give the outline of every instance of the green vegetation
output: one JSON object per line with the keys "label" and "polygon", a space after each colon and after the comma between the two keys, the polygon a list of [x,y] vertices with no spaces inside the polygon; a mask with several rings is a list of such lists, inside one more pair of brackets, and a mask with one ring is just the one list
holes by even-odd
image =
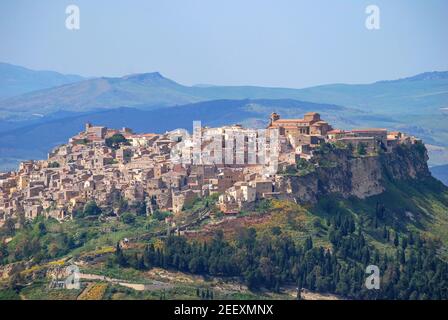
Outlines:
{"label": "green vegetation", "polygon": [[[205,237],[201,237],[201,228],[197,229],[198,237],[190,238],[179,236],[159,237],[154,234],[167,230],[163,220],[171,213],[156,210],[151,216],[146,216],[146,203],[131,203],[122,198],[115,201],[110,208],[101,208],[94,202],[88,202],[75,216],[74,220],[62,223],[41,217],[31,222],[23,219],[6,221],[0,231],[0,264],[26,261],[30,265],[17,264],[7,282],[0,284],[0,299],[37,298],[38,296],[55,299],[75,299],[81,294],[48,288],[48,284],[43,276],[45,269],[55,265],[62,265],[71,257],[88,262],[82,271],[152,285],[145,275],[156,268],[209,277],[232,278],[245,284],[253,291],[222,293],[195,281],[187,285],[181,284],[140,292],[110,284],[95,285],[92,295],[104,299],[170,299],[174,298],[211,299],[211,291],[214,298],[263,298],[263,291],[282,297],[285,286],[298,286],[315,292],[335,294],[346,298],[367,299],[447,299],[448,275],[447,253],[445,249],[448,243],[448,189],[432,177],[403,181],[392,180],[385,175],[386,192],[365,199],[351,198],[347,199],[335,194],[322,197],[317,204],[304,206],[285,200],[261,200],[236,219],[247,221],[244,225],[235,224],[231,231],[214,229]],[[379,265],[382,280],[380,290],[367,290],[364,285],[366,265]],[[194,201],[184,214],[190,215],[208,208],[213,210],[217,195]],[[304,170],[313,163],[300,161],[297,166]],[[124,238],[130,238],[130,246],[119,246]],[[6,237],[12,237],[11,241],[5,244]],[[16,221],[22,226],[15,230]]]}
{"label": "green vegetation", "polygon": [[78,295],[81,293],[82,289],[69,289],[71,290],[59,288],[52,289],[48,288],[48,282],[36,280],[30,285],[25,287],[20,291],[20,295],[24,298],[30,300],[73,300],[77,299]]}
{"label": "green vegetation", "polygon": [[[442,258],[440,250],[448,241],[446,230],[448,219],[448,193],[446,188],[433,178],[416,181],[387,181],[387,191],[380,195],[363,200],[355,198],[345,199],[336,195],[322,198],[317,205],[308,209],[282,201],[260,201],[254,208],[255,212],[272,216],[268,224],[264,223],[250,228],[239,228],[231,238],[226,240],[221,231],[216,231],[212,239],[205,241],[190,241],[183,237],[170,237],[165,240],[162,247],[148,244],[144,250],[137,252],[120,252],[114,263],[140,270],[146,270],[157,267],[202,275],[239,278],[253,291],[265,288],[278,293],[283,285],[296,285],[316,292],[337,294],[346,297],[360,299],[447,299],[448,265]],[[378,265],[382,275],[381,290],[367,290],[364,285],[366,265]],[[435,218],[439,223],[433,224]],[[302,239],[301,234],[308,235]],[[296,240],[298,235],[302,240]]]}
{"label": "green vegetation", "polygon": [[[75,215],[75,219],[62,223],[50,218],[39,217],[32,221],[24,221],[20,229],[14,230],[15,221],[11,219],[7,220],[5,224],[0,230],[0,265],[20,261],[27,261],[32,260],[33,264],[41,264],[48,261],[69,255],[80,255],[112,246],[125,237],[131,238],[151,232],[160,231],[164,226],[157,217],[148,217],[141,213],[146,211],[144,204],[140,203],[129,205],[125,201],[123,205],[126,211],[120,217],[112,216],[107,220],[97,218],[110,214],[110,208],[101,208],[93,201],[86,203],[83,209]],[[2,241],[7,237],[13,237],[7,245]]]}
{"label": "green vegetation", "polygon": [[[131,266],[137,269],[150,269],[154,266],[205,275],[241,277],[250,289],[255,290],[265,287],[278,293],[281,285],[292,284],[318,292],[339,294],[345,297],[368,299],[376,298],[393,299],[447,299],[446,291],[448,264],[436,258],[434,244],[415,235],[396,241],[394,255],[382,254],[376,249],[368,244],[362,230],[355,227],[355,222],[348,217],[338,216],[328,221],[333,252],[314,246],[311,237],[307,238],[303,246],[298,246],[288,237],[281,234],[278,230],[270,236],[258,237],[255,228],[241,229],[236,237],[234,244],[224,240],[222,232],[217,232],[211,241],[206,243],[188,242],[182,237],[170,237],[165,240],[163,250],[150,245],[139,255],[128,256],[119,251],[116,255],[117,263],[124,266]],[[364,287],[365,267],[370,264],[378,265],[384,272],[383,289],[379,291],[368,290]]]}
{"label": "green vegetation", "polygon": [[201,198],[197,197],[193,202],[183,208],[185,212],[197,212],[206,209],[210,209],[210,210],[214,209],[214,205],[216,204],[219,197],[219,194],[214,194],[209,196]]}
{"label": "green vegetation", "polygon": [[87,138],[82,138],[84,139],[77,140],[76,139],[75,144],[86,145],[90,142]]}
{"label": "green vegetation", "polygon": [[268,213],[273,208],[271,200],[267,199],[263,199],[261,200],[256,202],[255,205],[255,211],[259,213]]}
{"label": "green vegetation", "polygon": [[95,201],[88,201],[90,202],[86,203],[82,212],[82,216],[84,217],[91,216],[97,216],[101,214],[102,212],[101,208],[97,205]]}
{"label": "green vegetation", "polygon": [[311,173],[315,171],[315,165],[311,162],[301,158],[300,158],[296,160],[296,164],[293,166],[287,166],[285,170],[279,173],[282,175],[291,176],[303,176]]}
{"label": "green vegetation", "polygon": [[156,220],[160,221],[164,221],[166,217],[170,216],[172,212],[166,211],[155,210],[153,214],[153,216]]}
{"label": "green vegetation", "polygon": [[61,165],[57,162],[55,161],[48,164],[49,169],[50,168],[59,168],[60,166]]}
{"label": "green vegetation", "polygon": [[357,146],[357,154],[361,156],[362,156],[367,154],[366,145],[364,143],[360,142]]}
{"label": "green vegetation", "polygon": [[121,134],[117,133],[118,134],[115,134],[111,137],[106,139],[106,145],[110,148],[115,149],[119,149],[121,145],[129,145],[129,141]]}
{"label": "green vegetation", "polygon": [[15,290],[7,288],[2,289],[1,287],[0,289],[0,300],[20,300],[20,297]]}
{"label": "green vegetation", "polygon": [[136,220],[136,216],[135,214],[130,212],[126,212],[120,216],[121,221],[122,221],[126,224],[130,225],[134,224]]}

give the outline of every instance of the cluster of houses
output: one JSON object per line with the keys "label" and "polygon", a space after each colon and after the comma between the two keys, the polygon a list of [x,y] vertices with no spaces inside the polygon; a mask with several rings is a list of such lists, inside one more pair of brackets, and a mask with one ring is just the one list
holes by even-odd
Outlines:
{"label": "cluster of houses", "polygon": [[[0,173],[0,222],[21,212],[29,220],[41,215],[62,220],[71,218],[74,210],[81,208],[89,201],[94,200],[100,206],[110,206],[118,200],[123,198],[130,202],[144,202],[148,216],[156,210],[169,210],[179,215],[184,208],[199,198],[219,193],[218,207],[226,214],[237,213],[246,205],[263,198],[276,197],[280,191],[275,188],[275,173],[267,173],[265,163],[251,161],[252,139],[261,139],[259,130],[244,128],[238,125],[215,128],[200,128],[201,134],[219,136],[223,149],[219,156],[225,158],[229,153],[240,161],[179,162],[173,160],[173,149],[183,154],[190,153],[196,146],[179,131],[168,132],[164,134],[136,134],[126,127],[119,130],[86,124],[85,130],[70,139],[68,143],[55,148],[49,155],[47,160],[21,162],[18,171]],[[339,142],[356,146],[362,143],[369,154],[381,148],[386,152],[391,151],[398,143],[412,139],[398,132],[389,132],[385,129],[371,129],[346,131],[333,129],[329,124],[321,119],[318,113],[306,113],[303,119],[283,119],[276,113],[272,113],[266,132],[278,131],[278,166],[295,163],[298,158],[311,159],[315,148],[324,142]],[[228,145],[235,133],[245,136],[242,150]],[[111,138],[122,137],[125,143],[110,144]],[[207,149],[208,139],[200,141],[199,150]]]}

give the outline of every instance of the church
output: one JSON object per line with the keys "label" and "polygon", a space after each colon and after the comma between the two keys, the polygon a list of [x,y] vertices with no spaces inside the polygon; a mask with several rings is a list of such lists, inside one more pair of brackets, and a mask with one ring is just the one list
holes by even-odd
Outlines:
{"label": "church", "polygon": [[323,140],[325,139],[328,132],[332,130],[332,127],[325,121],[321,120],[320,114],[315,112],[307,112],[302,119],[281,119],[279,114],[275,113],[271,113],[268,129],[279,129],[279,134],[287,138],[291,143],[295,147],[306,144],[313,145],[319,144]]}

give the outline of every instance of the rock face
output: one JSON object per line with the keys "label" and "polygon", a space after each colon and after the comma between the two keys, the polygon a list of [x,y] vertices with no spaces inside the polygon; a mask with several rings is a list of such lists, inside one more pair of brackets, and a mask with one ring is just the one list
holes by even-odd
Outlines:
{"label": "rock face", "polygon": [[302,203],[318,201],[320,197],[330,194],[338,194],[346,198],[353,196],[363,198],[379,194],[385,191],[385,179],[394,180],[419,179],[429,177],[430,173],[427,164],[428,157],[424,144],[418,143],[410,145],[399,145],[392,153],[383,153],[376,156],[353,157],[347,149],[337,149],[325,154],[317,154],[313,161],[318,164],[314,172],[303,175],[278,175],[276,179],[275,188],[288,198],[293,198]]}

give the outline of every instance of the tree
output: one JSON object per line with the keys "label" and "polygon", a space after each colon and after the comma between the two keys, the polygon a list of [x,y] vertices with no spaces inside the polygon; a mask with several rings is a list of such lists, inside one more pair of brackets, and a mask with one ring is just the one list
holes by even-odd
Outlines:
{"label": "tree", "polygon": [[51,161],[48,165],[48,168],[59,168],[60,166],[60,164],[58,162],[54,161],[52,163]]}
{"label": "tree", "polygon": [[146,202],[142,201],[139,201],[130,207],[133,209],[138,216],[145,216],[147,211],[147,209]]}
{"label": "tree", "polygon": [[39,222],[37,225],[37,230],[40,236],[41,236],[45,235],[47,231],[46,226],[44,222]]}
{"label": "tree", "polygon": [[[205,242],[189,241],[183,237],[170,236],[163,241],[163,248],[148,244],[145,250],[145,263],[150,260],[152,266],[215,276],[243,276],[245,282],[251,290],[261,288],[277,290],[283,285],[297,283],[297,298],[302,299],[301,288],[319,292],[336,293],[351,299],[407,299],[411,298],[448,299],[448,293],[445,289],[448,271],[448,265],[444,260],[436,259],[434,244],[415,233],[416,246],[409,245],[409,234],[406,238],[408,244],[406,249],[401,248],[404,237],[395,236],[394,230],[391,236],[400,240],[400,244],[394,254],[382,253],[365,239],[361,224],[354,228],[352,215],[336,214],[331,219],[330,231],[332,238],[333,250],[329,250],[312,243],[312,239],[308,237],[303,245],[298,245],[284,232],[277,237],[270,234],[256,234],[254,230],[241,228],[236,239],[231,241],[224,239],[222,232],[216,233],[212,239]],[[373,262],[385,271],[382,280],[382,290],[374,293],[364,289],[365,273],[365,266]],[[197,288],[196,295],[205,299],[212,299],[213,293],[209,290]],[[121,249],[117,247],[117,261],[122,254]],[[130,266],[138,265],[131,257]],[[130,264],[124,256],[124,264]],[[388,234],[390,229],[384,228]]]}
{"label": "tree", "polygon": [[302,300],[302,294],[301,296],[302,288],[302,282],[300,278],[297,282],[297,289],[296,287],[297,292],[296,299],[298,300]]}
{"label": "tree", "polygon": [[202,257],[193,257],[190,262],[188,266],[189,270],[193,273],[202,273],[204,270],[204,266]]}
{"label": "tree", "polygon": [[129,207],[128,201],[120,195],[118,199],[113,203],[113,207],[116,208],[117,213],[120,214],[125,212],[128,211]]}
{"label": "tree", "polygon": [[136,217],[133,213],[127,212],[123,214],[122,214],[120,218],[125,224],[129,224],[130,225],[134,223],[136,219]]}
{"label": "tree", "polygon": [[0,265],[6,263],[6,258],[7,260],[8,254],[7,245],[2,242],[0,242]]}
{"label": "tree", "polygon": [[120,147],[120,145],[129,145],[129,141],[121,134],[117,133],[118,134],[115,134],[111,137],[106,139],[106,141],[105,142],[108,147],[114,149],[119,149]]}
{"label": "tree", "polygon": [[354,147],[352,143],[348,143],[347,148],[349,152],[350,155],[352,155],[354,150]]}
{"label": "tree", "polygon": [[245,274],[245,278],[247,286],[250,290],[253,290],[258,288],[260,284],[259,281],[256,271],[250,270]]}
{"label": "tree", "polygon": [[399,243],[399,236],[397,232],[395,232],[394,241],[394,246],[397,247],[398,247]]}
{"label": "tree", "polygon": [[241,245],[246,247],[248,249],[252,249],[256,241],[256,231],[255,229],[251,227],[252,228],[243,228],[239,230],[237,236],[237,240]]}
{"label": "tree", "polygon": [[117,242],[116,247],[116,253],[115,251],[116,260],[117,264],[122,267],[126,267],[128,265],[126,257],[124,255],[120,245],[119,242]]}
{"label": "tree", "polygon": [[143,256],[142,254],[141,256],[137,258],[137,268],[138,270],[142,270],[146,269],[146,267]]}
{"label": "tree", "polygon": [[156,220],[161,221],[162,221],[171,214],[168,212],[157,210],[155,210],[153,214],[153,216]]}
{"label": "tree", "polygon": [[5,221],[4,227],[3,227],[5,231],[5,235],[9,236],[13,236],[15,233],[15,223],[13,219],[9,218]]}
{"label": "tree", "polygon": [[367,153],[366,146],[364,143],[360,142],[357,146],[357,151],[358,155],[365,155]]}
{"label": "tree", "polygon": [[376,204],[376,217],[381,220],[383,220],[385,217],[385,206],[382,204],[378,202]]}
{"label": "tree", "polygon": [[308,237],[305,242],[305,251],[308,251],[312,249],[313,247],[313,242],[311,237]]}
{"label": "tree", "polygon": [[390,240],[390,233],[386,226],[384,226],[383,229],[383,237],[388,243]]}
{"label": "tree", "polygon": [[403,237],[402,240],[402,249],[404,250],[406,249],[408,245],[408,241],[407,238]]}
{"label": "tree", "polygon": [[95,201],[88,201],[84,207],[83,211],[83,215],[85,216],[97,216],[101,214],[102,212],[101,208],[97,205]]}
{"label": "tree", "polygon": [[280,227],[279,226],[275,226],[271,228],[272,234],[276,236],[280,235],[282,232]]}
{"label": "tree", "polygon": [[23,267],[20,265],[16,265],[18,266],[14,266],[10,273],[10,275],[8,281],[8,286],[9,288],[14,290],[14,291],[18,292],[21,290],[24,280],[21,272],[23,271]]}

